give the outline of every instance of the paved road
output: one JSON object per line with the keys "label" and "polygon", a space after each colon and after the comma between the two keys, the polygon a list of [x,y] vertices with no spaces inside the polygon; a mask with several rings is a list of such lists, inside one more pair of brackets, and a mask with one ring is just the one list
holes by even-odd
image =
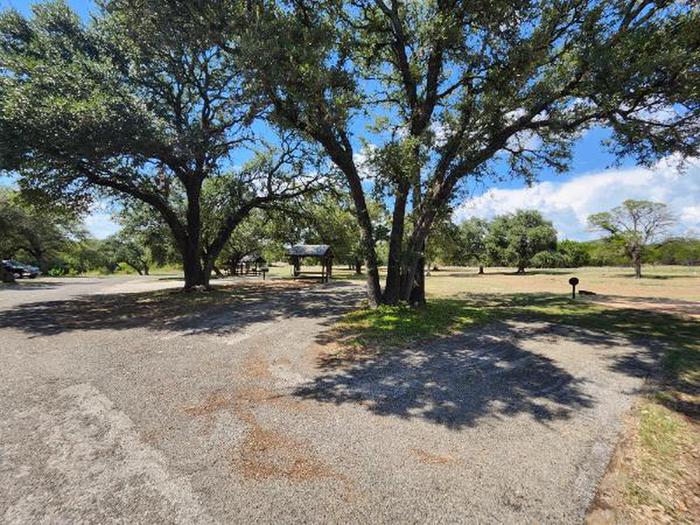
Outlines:
{"label": "paved road", "polygon": [[155,302],[145,290],[176,285],[170,281],[119,278],[35,283],[22,289],[0,288],[0,522],[248,523],[487,522],[581,522],[612,451],[622,416],[632,403],[650,363],[649,350],[581,331],[560,331],[546,324],[498,323],[464,335],[446,337],[431,345],[406,349],[343,367],[319,364],[317,341],[333,320],[361,295],[355,286],[318,286],[307,289],[249,290],[217,306],[169,307],[178,296]]}

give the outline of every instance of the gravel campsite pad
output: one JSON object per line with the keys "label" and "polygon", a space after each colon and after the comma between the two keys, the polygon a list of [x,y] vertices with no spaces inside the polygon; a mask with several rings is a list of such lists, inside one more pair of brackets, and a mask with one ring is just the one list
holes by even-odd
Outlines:
{"label": "gravel campsite pad", "polygon": [[539,322],[496,322],[462,333],[336,365],[323,362],[320,336],[363,295],[358,285],[250,287],[193,308],[166,289],[178,282],[116,278],[56,281],[24,288],[0,290],[0,410],[3,415],[0,442],[0,517],[6,523],[93,521],[206,523],[213,522],[582,522],[614,447],[624,417],[654,365],[652,349],[635,346],[625,339]]}

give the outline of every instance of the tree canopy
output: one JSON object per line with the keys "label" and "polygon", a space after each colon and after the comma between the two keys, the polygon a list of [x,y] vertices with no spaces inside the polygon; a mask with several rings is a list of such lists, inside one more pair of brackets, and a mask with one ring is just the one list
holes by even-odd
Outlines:
{"label": "tree canopy", "polygon": [[[425,242],[438,213],[457,194],[461,183],[494,175],[497,166],[507,166],[512,174],[530,180],[544,166],[565,170],[573,141],[590,126],[606,126],[613,130],[611,144],[614,154],[635,156],[641,163],[675,152],[685,156],[697,153],[700,109],[698,105],[699,12],[682,3],[621,1],[497,2],[478,3],[443,0],[412,2],[382,0],[273,2],[261,0],[245,3],[249,7],[212,24],[216,32],[223,29],[229,52],[240,57],[251,80],[272,106],[275,120],[320,145],[345,176],[360,225],[369,268],[368,285],[370,304],[409,300],[419,286]],[[387,195],[393,203],[388,275],[383,295],[377,274],[373,224],[366,207],[366,192],[358,159],[358,134],[370,167],[374,190]]]}
{"label": "tree canopy", "polygon": [[[0,134],[6,138],[0,146],[0,169],[18,172],[21,186],[41,190],[52,199],[64,199],[80,206],[97,197],[139,199],[160,214],[170,229],[184,263],[186,287],[207,285],[211,268],[235,228],[252,209],[265,207],[276,201],[296,197],[315,188],[324,173],[309,147],[271,128],[265,143],[251,131],[261,110],[255,96],[245,88],[241,69],[211,36],[187,14],[162,3],[125,0],[107,0],[94,20],[86,24],[61,1],[35,5],[29,19],[10,9],[0,14]],[[206,213],[218,219],[203,233],[203,193],[209,193]]]}
{"label": "tree canopy", "polygon": [[619,206],[607,212],[603,212],[591,215],[588,219],[590,226],[596,230],[606,232],[613,238],[621,242],[627,255],[634,266],[637,279],[642,276],[641,270],[642,258],[647,245],[666,233],[669,227],[674,224],[675,219],[664,203],[630,199],[625,201]]}
{"label": "tree canopy", "polygon": [[514,265],[519,273],[523,273],[537,253],[556,248],[557,238],[557,233],[550,221],[546,221],[539,212],[532,210],[518,210],[516,213],[496,217],[491,225],[485,242],[490,259],[504,265]]}
{"label": "tree canopy", "polygon": [[[24,184],[83,199],[98,188],[110,195],[126,193],[149,204],[164,217],[183,256],[188,284],[202,282],[234,229],[252,208],[263,208],[306,191],[331,167],[342,174],[360,231],[361,252],[366,259],[369,304],[424,301],[423,276],[426,245],[441,214],[468,183],[505,175],[532,181],[542,168],[566,171],[573,143],[587,129],[598,125],[612,130],[609,146],[617,157],[630,156],[645,164],[668,154],[697,155],[700,138],[700,13],[689,3],[627,0],[590,0],[465,2],[456,0],[224,0],[184,1],[106,0],[96,20],[86,26],[60,2],[37,7],[31,20],[9,10],[0,19],[0,134],[11,138],[0,147],[0,167],[19,171]],[[378,273],[377,226],[369,208],[370,195],[391,205],[387,280],[382,290]],[[207,185],[216,197],[218,228],[203,235],[201,199]],[[257,151],[248,164],[230,162],[235,152],[254,143]],[[263,147],[256,123],[263,123],[276,138]]]}
{"label": "tree canopy", "polygon": [[19,258],[38,265],[43,272],[49,269],[60,252],[66,249],[67,245],[81,238],[86,234],[79,217],[72,209],[60,206],[38,205],[28,202],[18,191],[0,187],[0,255],[0,259]]}

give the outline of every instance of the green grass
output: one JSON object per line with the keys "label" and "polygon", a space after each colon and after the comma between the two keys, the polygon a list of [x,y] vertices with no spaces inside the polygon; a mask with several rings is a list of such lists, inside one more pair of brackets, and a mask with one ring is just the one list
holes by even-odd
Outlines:
{"label": "green grass", "polygon": [[360,309],[347,314],[336,327],[340,336],[344,338],[346,343],[354,347],[365,347],[374,346],[385,348],[403,345],[419,339],[449,334],[487,320],[491,317],[491,313],[487,310],[460,300],[450,299],[435,299],[423,308],[418,309],[405,306],[381,306],[376,309]]}
{"label": "green grass", "polygon": [[654,404],[645,404],[640,412],[640,437],[642,446],[658,460],[663,461],[678,453],[683,441],[684,431],[687,425],[667,408]]}
{"label": "green grass", "polygon": [[635,522],[649,516],[650,509],[654,509],[654,515],[658,521],[670,521],[688,523],[693,511],[684,504],[687,494],[696,484],[693,473],[697,471],[697,452],[700,439],[696,429],[692,428],[688,419],[657,402],[652,398],[646,398],[640,405],[638,412],[638,428],[632,444],[627,453],[627,460],[624,466],[624,485],[620,488],[623,499],[623,505],[627,507],[626,521]]}

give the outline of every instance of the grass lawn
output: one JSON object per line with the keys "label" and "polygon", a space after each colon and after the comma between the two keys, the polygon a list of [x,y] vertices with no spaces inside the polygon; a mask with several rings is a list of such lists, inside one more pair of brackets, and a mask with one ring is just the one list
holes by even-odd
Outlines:
{"label": "grass lawn", "polygon": [[[345,316],[327,336],[334,343],[329,358],[337,362],[354,359],[369,353],[386,352],[403,345],[418,344],[497,319],[514,319],[540,321],[583,328],[648,344],[652,341],[659,348],[662,370],[650,385],[650,393],[642,398],[629,420],[624,440],[616,455],[624,459],[612,464],[597,501],[616,522],[686,521],[700,510],[696,492],[700,468],[700,275],[700,269],[673,267],[649,267],[643,280],[634,279],[630,268],[593,268],[533,271],[523,276],[506,269],[491,270],[481,277],[472,269],[446,269],[432,274],[427,281],[428,306],[419,310],[406,307],[381,307],[375,310],[359,309]],[[597,295],[571,299],[568,278],[573,275],[579,277],[583,289],[594,291]]]}

